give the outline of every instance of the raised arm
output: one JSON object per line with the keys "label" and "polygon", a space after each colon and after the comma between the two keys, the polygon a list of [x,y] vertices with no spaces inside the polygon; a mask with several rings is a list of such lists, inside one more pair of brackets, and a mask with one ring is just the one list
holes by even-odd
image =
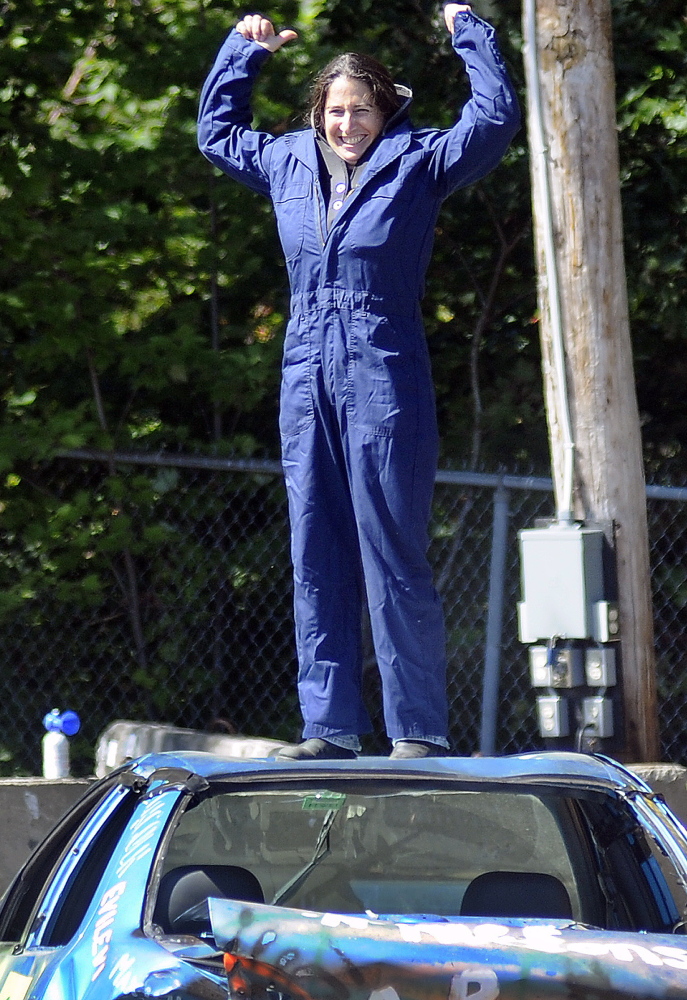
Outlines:
{"label": "raised arm", "polygon": [[201,93],[198,120],[198,142],[201,152],[213,163],[230,176],[262,194],[269,194],[269,155],[274,136],[251,129],[252,114],[250,105],[253,83],[264,61],[281,46],[297,37],[296,32],[286,29],[277,34],[271,22],[259,15],[247,15],[237,25],[223,43]]}
{"label": "raised arm", "polygon": [[497,44],[494,28],[473,14],[469,5],[447,4],[444,11],[447,27],[451,33],[453,49],[463,62],[470,82],[471,96],[454,127],[443,135],[436,151],[435,167],[437,180],[446,195],[455,189],[472,183],[488,173],[499,163],[520,124],[520,113],[517,99]]}

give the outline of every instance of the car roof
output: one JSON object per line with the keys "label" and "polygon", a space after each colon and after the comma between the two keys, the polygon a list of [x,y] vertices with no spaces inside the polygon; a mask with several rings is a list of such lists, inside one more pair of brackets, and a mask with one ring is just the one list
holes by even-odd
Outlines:
{"label": "car roof", "polygon": [[575,786],[602,791],[651,793],[649,786],[630,771],[609,758],[569,752],[543,752],[497,757],[440,757],[415,760],[391,760],[385,757],[361,756],[356,759],[320,761],[280,761],[273,758],[231,758],[201,751],[176,752],[169,751],[147,755],[132,762],[128,768],[147,778],[154,772],[168,770],[190,771],[209,781],[231,780],[305,778],[368,778],[372,776],[388,779],[409,777],[458,782],[468,785],[493,784]]}

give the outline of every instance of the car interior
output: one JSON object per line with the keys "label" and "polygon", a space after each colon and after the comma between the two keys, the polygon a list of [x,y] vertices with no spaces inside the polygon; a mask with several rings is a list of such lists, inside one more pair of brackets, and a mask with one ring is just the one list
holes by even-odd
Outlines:
{"label": "car interior", "polygon": [[326,787],[221,791],[180,813],[158,866],[159,885],[153,911],[153,923],[158,933],[209,936],[208,898],[212,896],[305,909],[386,918],[417,916],[422,919],[451,920],[473,917],[544,919],[612,929],[672,932],[680,918],[657,862],[654,849],[620,801],[590,791],[573,796],[558,791],[512,790],[499,786],[469,790],[446,787],[410,787],[375,781],[329,782]]}

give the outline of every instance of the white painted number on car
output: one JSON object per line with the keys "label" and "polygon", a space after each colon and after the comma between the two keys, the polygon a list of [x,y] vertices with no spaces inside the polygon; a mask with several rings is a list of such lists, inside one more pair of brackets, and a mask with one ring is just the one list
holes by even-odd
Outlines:
{"label": "white painted number on car", "polygon": [[20,974],[11,970],[0,989],[0,1000],[25,1000],[32,982],[32,977]]}
{"label": "white painted number on car", "polygon": [[395,989],[391,986],[387,986],[387,987],[373,991],[367,1000],[400,1000],[399,995]]}
{"label": "white painted number on car", "polygon": [[500,992],[498,978],[494,970],[487,968],[464,969],[460,974],[453,976],[449,993],[449,1000],[488,1000],[496,1000]]}

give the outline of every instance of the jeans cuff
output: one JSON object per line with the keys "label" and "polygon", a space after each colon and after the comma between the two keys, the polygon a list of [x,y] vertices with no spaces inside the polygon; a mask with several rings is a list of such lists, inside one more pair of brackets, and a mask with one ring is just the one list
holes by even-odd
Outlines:
{"label": "jeans cuff", "polygon": [[339,735],[321,735],[317,737],[326,741],[338,747],[357,752],[360,752],[361,748],[360,740],[357,735]]}
{"label": "jeans cuff", "polygon": [[450,745],[448,741],[445,737],[433,736],[422,736],[414,735],[403,737],[393,738],[391,742],[394,747],[398,742],[408,741],[423,742],[441,746],[446,749],[450,749]]}

